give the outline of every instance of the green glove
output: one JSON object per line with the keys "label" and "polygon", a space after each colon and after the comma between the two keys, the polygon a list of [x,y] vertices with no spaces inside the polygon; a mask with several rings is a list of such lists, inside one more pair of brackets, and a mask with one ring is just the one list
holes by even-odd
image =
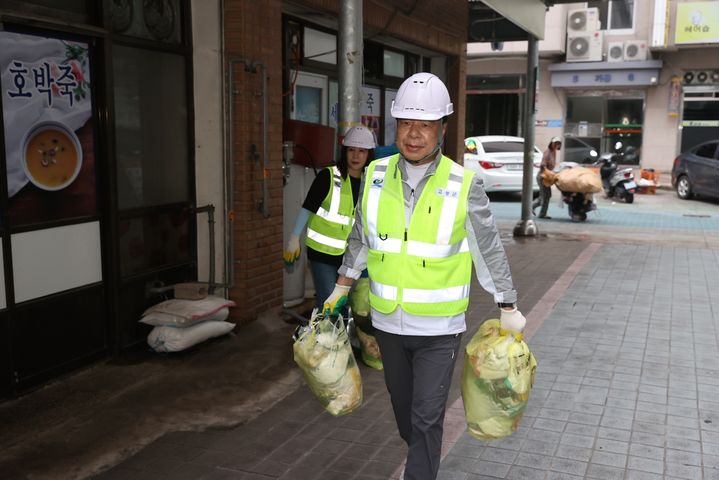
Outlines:
{"label": "green glove", "polygon": [[347,286],[336,284],[334,290],[324,302],[322,311],[325,316],[335,316],[339,315],[348,302],[348,296],[351,286]]}

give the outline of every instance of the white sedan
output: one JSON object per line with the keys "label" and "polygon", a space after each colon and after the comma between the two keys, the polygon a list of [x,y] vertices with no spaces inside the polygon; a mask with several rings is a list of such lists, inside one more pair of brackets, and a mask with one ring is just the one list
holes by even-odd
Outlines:
{"label": "white sedan", "polygon": [[[524,138],[509,136],[474,136],[465,139],[464,167],[474,171],[483,179],[485,191],[490,192],[520,192],[522,191]],[[543,153],[535,145],[532,178],[533,191],[537,192],[539,189],[536,180]]]}

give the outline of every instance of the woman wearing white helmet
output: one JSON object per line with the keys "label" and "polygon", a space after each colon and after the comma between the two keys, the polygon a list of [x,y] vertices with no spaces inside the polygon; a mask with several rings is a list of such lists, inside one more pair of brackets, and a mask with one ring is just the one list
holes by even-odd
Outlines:
{"label": "woman wearing white helmet", "polygon": [[375,158],[373,152],[376,145],[373,132],[364,126],[356,126],[349,129],[343,140],[340,157],[336,165],[324,169],[318,173],[309,190],[297,218],[293,232],[282,255],[286,266],[291,267],[300,256],[299,236],[308,224],[306,240],[307,253],[317,297],[317,307],[322,308],[322,302],[332,291],[335,285],[337,270],[341,264],[347,241],[354,222],[355,212],[360,186],[360,179],[367,164]]}
{"label": "woman wearing white helmet", "polygon": [[400,435],[408,445],[404,480],[430,480],[436,478],[440,461],[444,414],[455,361],[459,353],[461,334],[466,330],[465,315],[468,306],[473,260],[479,282],[494,298],[501,310],[500,319],[504,328],[521,331],[526,320],[514,306],[517,298],[504,249],[480,179],[442,154],[441,143],[446,130],[445,118],[453,113],[453,105],[446,87],[438,77],[429,73],[417,73],[403,82],[390,111],[397,122],[396,144],[400,153],[371,162],[365,175],[355,221],[335,289],[322,306],[325,311],[335,312],[349,288],[365,268],[369,271],[371,316],[382,356],[386,382]]}

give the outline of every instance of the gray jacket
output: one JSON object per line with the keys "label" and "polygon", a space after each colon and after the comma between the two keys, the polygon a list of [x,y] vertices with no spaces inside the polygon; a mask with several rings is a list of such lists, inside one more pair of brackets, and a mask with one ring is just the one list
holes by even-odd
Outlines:
{"label": "gray jacket", "polygon": [[[477,278],[481,286],[492,295],[496,303],[515,303],[517,299],[506,254],[500,236],[489,207],[489,200],[484,190],[482,180],[475,175],[469,190],[466,223],[468,243]],[[362,217],[362,201],[364,186],[364,180],[360,188],[359,201],[356,210],[356,219],[343,260],[343,264],[338,271],[340,275],[355,279],[359,278],[367,263],[368,242],[364,232]],[[396,174],[401,174],[403,181],[403,190],[406,210],[409,218],[430,176],[434,175],[441,156],[440,151],[413,193],[406,180],[406,160],[400,155]]]}

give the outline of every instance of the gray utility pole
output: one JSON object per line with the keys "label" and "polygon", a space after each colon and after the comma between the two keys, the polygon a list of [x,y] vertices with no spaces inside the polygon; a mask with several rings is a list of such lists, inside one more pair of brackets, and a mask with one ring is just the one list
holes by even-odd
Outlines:
{"label": "gray utility pole", "polygon": [[528,32],[528,45],[526,87],[524,110],[524,124],[523,128],[524,142],[524,151],[521,220],[514,226],[513,235],[524,237],[538,235],[538,230],[536,224],[532,218],[531,205],[533,198],[532,183],[536,180],[533,176],[533,170],[535,135],[535,105],[538,64],[538,39],[532,34]]}
{"label": "gray utility pole", "polygon": [[339,112],[338,127],[339,133],[342,137],[350,127],[360,124],[360,111],[359,106],[361,98],[360,91],[363,68],[363,23],[362,0],[344,0],[340,2],[339,29],[339,52],[338,56],[339,68]]}

